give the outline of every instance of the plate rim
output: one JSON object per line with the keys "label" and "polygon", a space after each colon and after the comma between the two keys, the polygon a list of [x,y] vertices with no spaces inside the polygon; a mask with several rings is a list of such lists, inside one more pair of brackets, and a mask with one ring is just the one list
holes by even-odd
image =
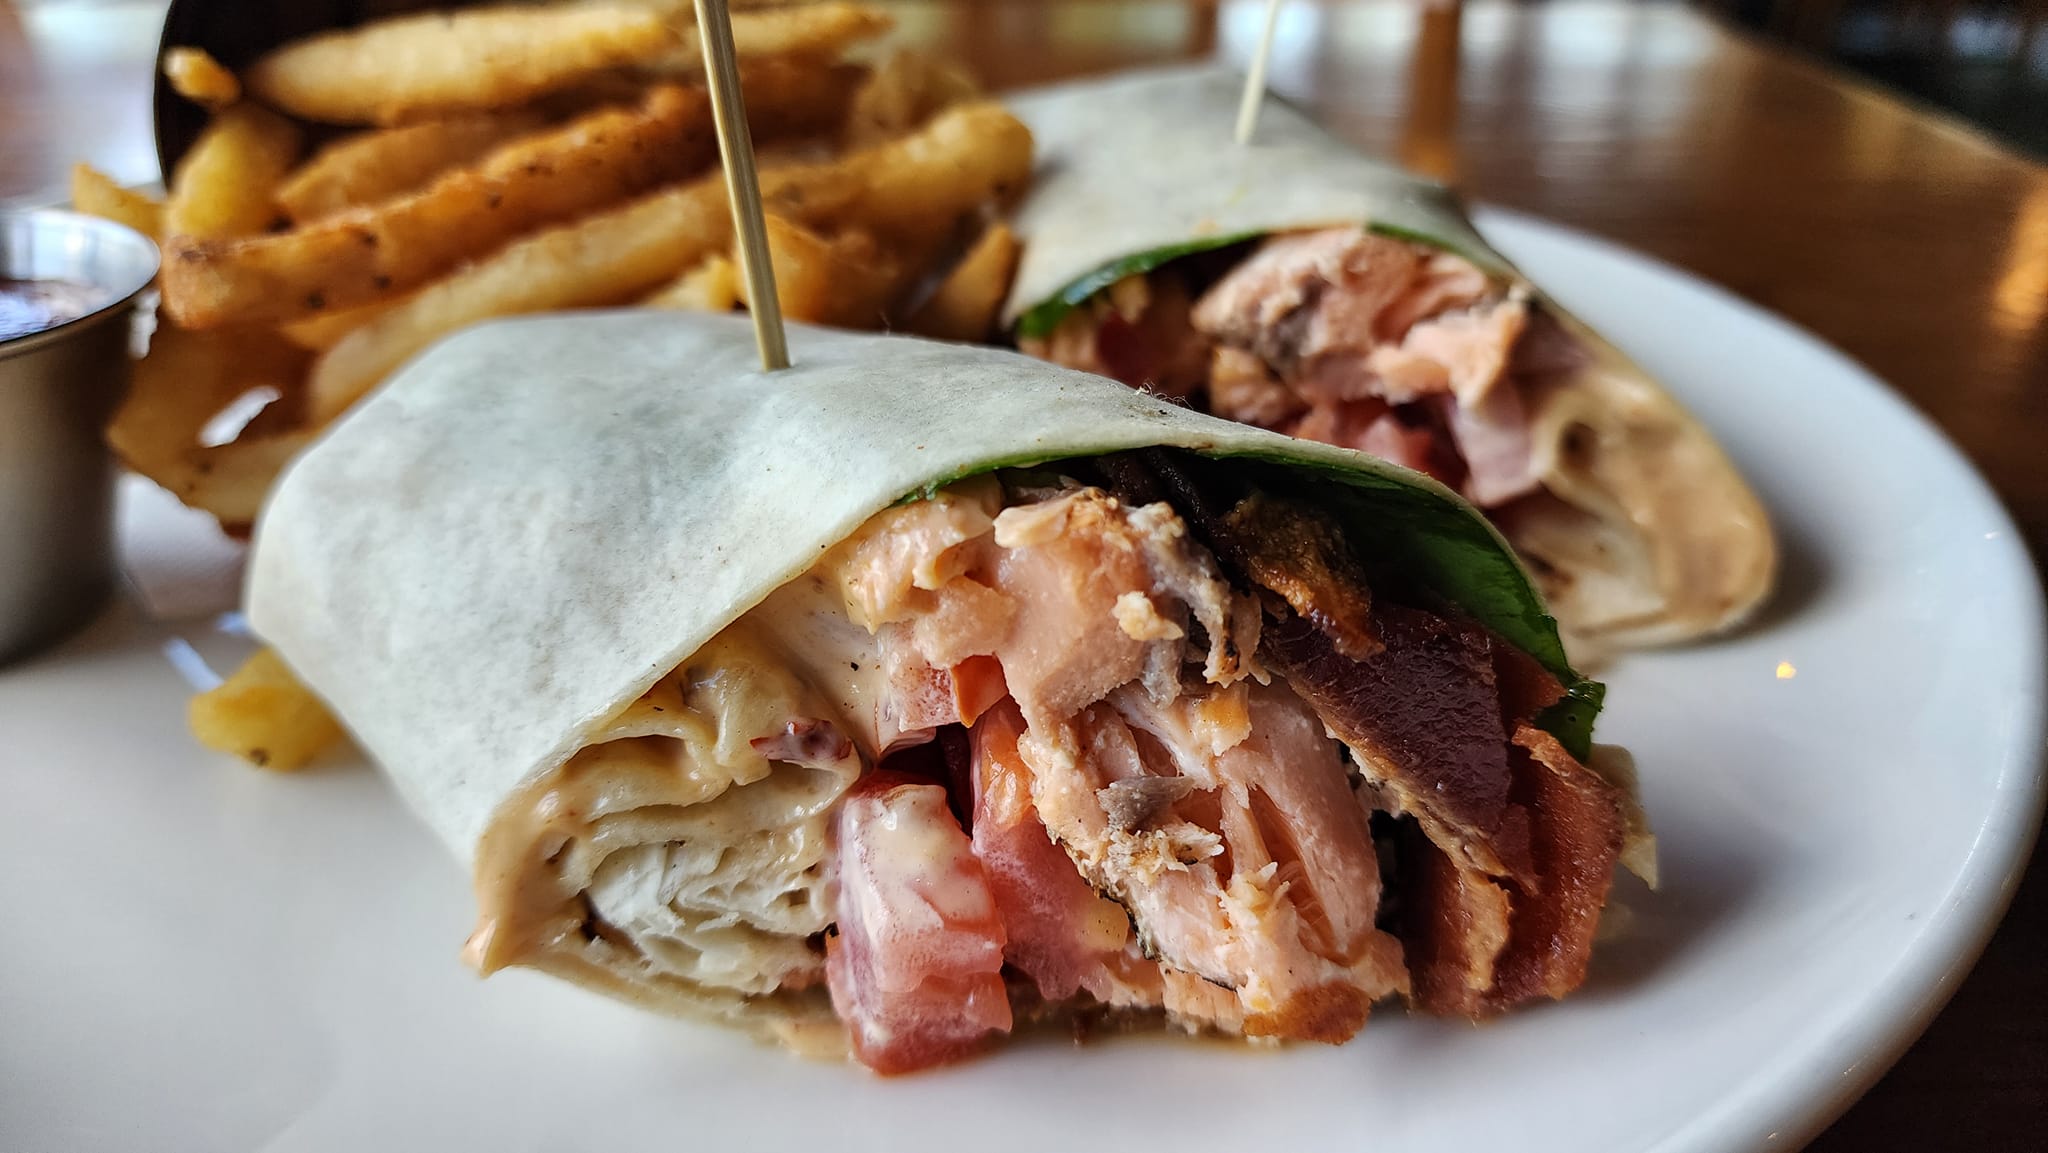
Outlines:
{"label": "plate rim", "polygon": [[1940,1013],[1977,963],[2010,907],[2037,845],[2048,800],[2048,599],[2044,596],[2040,568],[2010,512],[1970,457],[1925,413],[1876,373],[1820,336],[1694,273],[1606,238],[1510,208],[1481,203],[1472,214],[1483,233],[1498,228],[1577,248],[1633,275],[1675,280],[1779,338],[1819,351],[1832,369],[1857,382],[1862,397],[1904,419],[1936,460],[1960,467],[1959,475],[2001,537],[2001,549],[1988,560],[2011,578],[2025,627],[2013,629],[2023,707],[2014,717],[2014,740],[2001,750],[2004,763],[1974,824],[1975,837],[1920,926],[1873,976],[1860,996],[1842,1002],[1827,1026],[1782,1049],[1700,1107],[1670,1119],[1673,1127],[1646,1148],[1653,1153],[1711,1153],[1769,1145],[1798,1149],[1831,1125],[1886,1074]]}
{"label": "plate rim", "polygon": [[1964,860],[1933,912],[1863,997],[1844,1007],[1844,1016],[1831,1030],[1760,1065],[1735,1087],[1652,1146],[1645,1153],[1712,1153],[1787,1141],[1783,1148],[1800,1149],[1825,1131],[1883,1078],[1925,1032],[1975,967],[2005,918],[2034,854],[2048,809],[2048,605],[2040,567],[2010,510],[1971,457],[1935,421],[1881,375],[1821,336],[1693,272],[1596,234],[1502,205],[1481,201],[1471,211],[1482,235],[1495,226],[1577,246],[1635,271],[1674,279],[1782,338],[1811,347],[1927,442],[1925,446],[1956,468],[1976,500],[1992,514],[2005,549],[1997,563],[2010,567],[2026,628],[2015,630],[2026,712],[2017,719],[2020,739],[2006,750],[2007,762]]}

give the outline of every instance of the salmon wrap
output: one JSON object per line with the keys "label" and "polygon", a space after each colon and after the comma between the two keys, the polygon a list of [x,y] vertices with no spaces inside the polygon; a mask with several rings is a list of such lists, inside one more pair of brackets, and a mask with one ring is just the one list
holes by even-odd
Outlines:
{"label": "salmon wrap", "polygon": [[453,337],[402,370],[288,469],[258,525],[247,591],[251,624],[348,727],[473,877],[479,916],[465,955],[483,972],[528,965],[652,1008],[713,1019],[894,1074],[953,1060],[1040,1019],[1166,1025],[1252,1037],[1342,1042],[1383,998],[1474,1018],[1570,991],[1582,980],[1616,864],[1649,860],[1623,762],[1588,743],[1601,689],[1573,672],[1527,576],[1487,522],[1441,484],[1373,458],[1200,415],[1105,380],[1004,351],[793,327],[793,369],[763,374],[744,318],[619,311],[494,322]]}
{"label": "salmon wrap", "polygon": [[1519,550],[1573,641],[1593,649],[1684,640],[1732,627],[1761,603],[1773,581],[1776,546],[1763,508],[1711,435],[1635,364],[1544,295],[1482,238],[1444,187],[1357,153],[1284,104],[1269,98],[1250,146],[1228,143],[1243,80],[1229,71],[1203,66],[1132,74],[1038,90],[1010,101],[1038,142],[1039,174],[1015,221],[1025,249],[1003,319],[1025,352],[1118,379],[1233,420],[1368,452],[1432,475],[1478,504]]}

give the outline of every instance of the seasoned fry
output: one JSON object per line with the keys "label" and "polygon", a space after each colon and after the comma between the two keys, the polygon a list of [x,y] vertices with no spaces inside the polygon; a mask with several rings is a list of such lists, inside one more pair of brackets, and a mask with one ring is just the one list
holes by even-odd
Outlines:
{"label": "seasoned fry", "polygon": [[372,130],[347,137],[321,149],[286,180],[277,192],[277,200],[294,223],[303,225],[344,210],[378,202],[419,189],[447,171],[474,162],[499,144],[542,127],[540,116],[526,112],[466,114],[394,128]]}
{"label": "seasoned fry", "polygon": [[[854,44],[882,37],[894,27],[894,17],[873,6],[836,1],[741,12],[732,17],[736,53],[742,57],[800,56],[815,60],[834,58]],[[692,28],[689,41],[701,64],[701,51]]]}
{"label": "seasoned fry", "polygon": [[843,144],[850,149],[873,146],[913,130],[944,109],[978,98],[981,88],[971,75],[961,66],[907,48],[896,52],[869,74],[852,95],[842,134]]}
{"label": "seasoned fry", "polygon": [[789,320],[853,327],[879,325],[886,306],[901,291],[903,266],[868,234],[850,230],[830,239],[782,216],[770,215],[765,220],[770,256],[775,275],[777,298]]}
{"label": "seasoned fry", "polygon": [[520,105],[607,69],[652,63],[674,48],[679,38],[660,14],[641,8],[605,5],[533,7],[512,5],[392,18],[347,31],[329,33],[288,44],[259,60],[246,74],[247,89],[268,104],[309,120],[343,124],[392,124],[434,116]]}
{"label": "seasoned fry", "polygon": [[130,388],[104,434],[109,445],[129,467],[174,490],[198,445],[200,432],[214,416],[244,392],[261,386],[288,387],[304,375],[310,356],[269,331],[225,329],[196,333],[160,323],[143,358],[134,367]]}
{"label": "seasoned fry", "polygon": [[416,296],[347,336],[316,361],[309,383],[313,421],[322,423],[344,410],[402,362],[446,333],[480,320],[557,309],[613,304],[635,299],[731,244],[731,223],[721,177],[714,176],[655,194],[627,206],[527,237],[419,292]]}
{"label": "seasoned fry", "polygon": [[[344,410],[407,358],[456,328],[494,317],[634,300],[732,243],[722,180],[715,175],[607,213],[529,237],[439,282],[343,339],[316,361],[309,383],[313,421],[322,423]],[[981,104],[949,110],[912,135],[837,161],[761,170],[763,196],[771,212],[810,229],[827,232],[893,229],[908,239],[879,236],[886,248],[929,249],[950,235],[958,220],[1026,178],[1031,162],[1029,130],[997,105]]]}
{"label": "seasoned fry", "polygon": [[[248,532],[276,475],[319,430],[427,344],[473,322],[547,310],[622,305],[728,312],[746,305],[722,178],[698,173],[716,160],[692,0],[572,0],[534,5],[499,5],[386,19],[277,48],[238,77],[199,49],[169,49],[160,63],[170,87],[216,114],[174,173],[162,204],[81,164],[73,173],[73,204],[159,238],[165,252],[160,330],[105,436],[120,458],[234,533]],[[1029,175],[1030,133],[994,104],[975,104],[977,85],[954,65],[904,52],[874,66],[846,61],[841,53],[894,25],[887,11],[848,0],[782,6],[784,0],[731,0],[750,127],[763,152],[770,249],[784,311],[792,320],[851,326],[888,325],[989,209]],[[1009,231],[990,227],[910,316],[917,331],[963,340],[984,335],[1016,256]],[[273,735],[230,689],[292,688],[288,674],[252,665],[211,699],[213,744],[295,765],[328,740]],[[368,127],[330,142],[294,170],[304,132],[288,119]],[[227,411],[246,412],[254,389],[276,394],[225,444]]]}
{"label": "seasoned fry", "polygon": [[904,329],[913,334],[950,341],[974,342],[986,339],[994,328],[1000,308],[1009,291],[1021,246],[1009,228],[998,222],[987,228],[931,295],[909,318]]}
{"label": "seasoned fry", "polygon": [[539,225],[602,208],[705,163],[713,152],[708,101],[700,90],[662,85],[637,109],[603,109],[541,136],[513,142],[494,151],[477,167],[451,172],[413,196],[340,214],[291,232],[226,243],[187,242],[175,237],[168,247],[163,276],[164,308],[181,324],[198,329],[233,322],[281,322],[368,303],[418,285]]}
{"label": "seasoned fry", "polygon": [[948,109],[911,134],[837,160],[762,173],[763,198],[768,210],[828,231],[847,227],[869,230],[885,241],[929,249],[944,242],[962,218],[1007,195],[1029,178],[1033,146],[1028,128],[996,103],[980,103]]}
{"label": "seasoned fry", "polygon": [[[740,77],[751,131],[758,148],[796,140],[822,138],[839,131],[847,103],[868,72],[864,66],[789,57],[767,57],[740,62]],[[547,99],[542,106],[557,114],[572,114],[605,104],[614,104],[638,98],[645,88],[646,80],[623,74],[605,74]]]}
{"label": "seasoned fry", "polygon": [[848,103],[867,71],[856,65],[830,64],[781,56],[743,62],[739,70],[750,129],[757,146],[795,139],[825,136],[838,129]]}
{"label": "seasoned fry", "polygon": [[281,325],[278,330],[294,344],[301,348],[316,352],[328,350],[350,333],[410,299],[406,294],[347,309],[330,311]]}
{"label": "seasoned fry", "polygon": [[[864,66],[790,57],[765,57],[740,62],[740,75],[750,128],[758,148],[799,139],[815,140],[837,133],[843,121],[847,103],[868,72]],[[644,76],[606,72],[544,99],[537,107],[557,116],[577,115],[603,105],[623,103],[639,99],[648,83]]]}
{"label": "seasoned fry", "polygon": [[851,217],[884,236],[928,236],[948,230],[944,223],[1018,190],[1030,176],[1033,151],[1030,130],[998,104],[984,103],[959,107],[940,114],[918,132],[861,155],[868,156],[860,195],[847,211]]}
{"label": "seasoned fry", "polygon": [[116,222],[152,238],[158,238],[162,232],[163,206],[160,201],[144,193],[123,187],[110,177],[86,164],[78,163],[71,169],[70,202],[74,211]]}
{"label": "seasoned fry", "polygon": [[[805,57],[814,61],[835,58],[850,45],[885,35],[894,25],[894,18],[881,10],[854,3],[828,2],[815,4],[732,13],[731,20],[736,57],[743,61],[765,57]],[[664,68],[688,75],[702,72],[702,47],[693,18],[681,32],[681,43],[663,58]]]}
{"label": "seasoned fry", "polygon": [[241,95],[241,86],[235,75],[202,49],[187,47],[170,48],[163,56],[162,70],[172,89],[179,95],[212,111],[217,111],[237,102]]}
{"label": "seasoned fry", "polygon": [[187,506],[213,514],[226,534],[246,538],[277,475],[314,438],[314,430],[305,429],[266,436],[243,436],[232,443],[196,448],[168,478],[151,476]]}
{"label": "seasoned fry", "polygon": [[344,731],[318,698],[300,684],[280,658],[271,649],[261,648],[222,684],[193,698],[188,707],[188,722],[195,736],[206,746],[239,757],[259,767],[280,771],[296,770],[344,738]]}
{"label": "seasoned fry", "polygon": [[275,192],[299,152],[301,136],[297,126],[263,108],[241,102],[216,115],[174,169],[162,227],[167,235],[203,239],[227,239],[250,236],[268,229],[278,216]]}
{"label": "seasoned fry", "polygon": [[740,306],[743,300],[744,286],[736,264],[724,254],[713,254],[669,285],[642,299],[639,304],[644,307],[691,311],[728,312]]}
{"label": "seasoned fry", "polygon": [[106,431],[107,442],[127,465],[165,488],[187,505],[213,514],[230,534],[246,534],[275,475],[311,437],[311,430],[272,436],[258,436],[253,428],[229,445],[201,445],[200,433],[213,418],[244,392],[267,386],[295,395],[310,355],[269,330],[255,329],[192,332],[160,324],[146,356],[136,365],[129,393]]}
{"label": "seasoned fry", "polygon": [[[689,25],[695,23],[695,11],[694,0],[621,0],[631,6],[656,12],[681,25]],[[732,12],[790,7],[813,3],[815,0],[729,0],[728,9]]]}

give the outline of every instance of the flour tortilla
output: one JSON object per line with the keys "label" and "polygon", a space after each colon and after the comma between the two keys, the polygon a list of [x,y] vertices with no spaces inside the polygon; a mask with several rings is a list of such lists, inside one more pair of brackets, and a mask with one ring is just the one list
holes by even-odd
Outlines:
{"label": "flour tortilla", "polygon": [[1748,616],[1769,592],[1777,564],[1774,538],[1764,508],[1708,432],[1640,368],[1546,297],[1480,236],[1450,193],[1440,185],[1360,154],[1281,101],[1268,98],[1251,145],[1230,143],[1243,78],[1228,69],[1202,65],[1121,74],[1019,94],[1008,102],[1034,133],[1039,169],[1013,224],[1025,247],[1003,317],[1008,326],[1077,283],[1135,255],[1176,246],[1307,228],[1362,224],[1448,249],[1528,292],[1592,352],[1592,363],[1569,386],[1549,391],[1531,410],[1536,464],[1546,489],[1561,500],[1506,526],[1510,538],[1532,562],[1551,606],[1570,632],[1590,648],[1675,641],[1729,628]]}
{"label": "flour tortilla", "polygon": [[[525,832],[536,788],[677,666],[877,512],[909,495],[988,469],[1157,445],[1295,464],[1337,505],[1349,500],[1362,540],[1572,681],[1554,632],[1505,544],[1470,507],[1430,480],[1361,455],[1202,416],[1100,379],[1003,351],[792,326],[793,369],[764,375],[745,317],[635,311],[518,318],[471,328],[426,352],[345,417],[282,476],[257,528],[246,597],[253,628],[342,719],[418,813],[476,876],[488,926],[494,893],[509,884],[484,847],[518,839],[517,855],[563,856]],[[578,935],[509,943],[483,930],[474,946],[482,968],[529,963],[656,1007],[726,1016],[798,1015],[731,982],[649,976],[632,949]],[[775,788],[737,777],[665,802],[623,838],[651,852],[704,832],[688,825],[698,801],[763,795]],[[585,885],[656,886],[660,861],[577,863],[576,850],[551,901],[578,898]]]}

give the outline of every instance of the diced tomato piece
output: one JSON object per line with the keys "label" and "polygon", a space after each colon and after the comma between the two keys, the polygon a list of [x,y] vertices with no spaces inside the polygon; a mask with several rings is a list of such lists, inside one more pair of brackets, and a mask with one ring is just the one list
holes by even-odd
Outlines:
{"label": "diced tomato piece", "polygon": [[861,779],[842,802],[838,819],[839,903],[836,932],[827,939],[827,986],[836,1012],[847,1025],[857,1059],[885,1075],[908,1072],[954,1061],[977,1050],[992,1032],[1008,1032],[1013,1022],[1001,971],[1006,937],[983,869],[948,805],[945,788],[896,773],[878,772]]}
{"label": "diced tomato piece", "polygon": [[1081,876],[1071,858],[1052,841],[1031,802],[1031,772],[1018,753],[1017,744],[1025,725],[1016,703],[1006,699],[983,715],[972,729],[974,794],[973,847],[984,868],[1008,937],[1007,959],[1032,979],[1048,1002],[1066,1001],[1084,987],[1104,1001],[1125,1001],[1122,986],[1129,982],[1121,956],[1129,939],[1128,917],[1118,905],[1098,895]]}

